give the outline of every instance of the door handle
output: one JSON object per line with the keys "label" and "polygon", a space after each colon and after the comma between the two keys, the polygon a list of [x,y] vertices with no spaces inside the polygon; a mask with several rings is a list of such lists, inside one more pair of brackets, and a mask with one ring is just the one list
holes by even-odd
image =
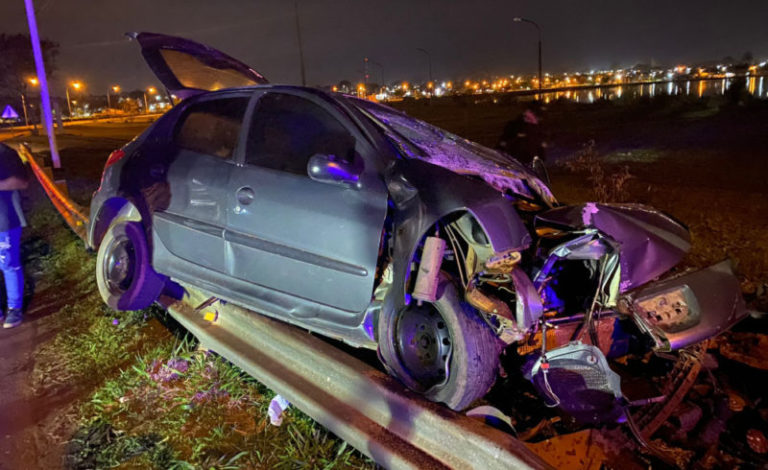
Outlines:
{"label": "door handle", "polygon": [[255,194],[252,188],[246,186],[238,189],[236,195],[238,202],[242,205],[247,205],[251,203],[255,198]]}

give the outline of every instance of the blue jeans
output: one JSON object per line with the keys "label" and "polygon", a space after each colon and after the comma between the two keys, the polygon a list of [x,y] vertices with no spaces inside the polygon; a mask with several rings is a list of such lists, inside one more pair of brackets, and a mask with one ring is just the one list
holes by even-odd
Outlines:
{"label": "blue jeans", "polygon": [[21,226],[13,229],[0,233],[0,270],[2,270],[4,275],[7,297],[7,304],[8,308],[22,309],[23,305],[24,273],[21,265],[20,252],[20,248]]}

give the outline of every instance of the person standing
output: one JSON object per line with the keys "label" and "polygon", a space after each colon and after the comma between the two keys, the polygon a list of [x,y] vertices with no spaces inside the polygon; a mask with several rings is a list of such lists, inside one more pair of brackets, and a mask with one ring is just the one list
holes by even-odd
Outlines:
{"label": "person standing", "polygon": [[0,320],[4,319],[3,328],[13,328],[21,324],[23,317],[23,303],[24,275],[21,263],[20,248],[21,229],[26,223],[21,207],[19,190],[26,189],[29,183],[29,172],[16,151],[4,144],[0,143],[0,268],[3,272],[7,296],[7,311],[5,316],[0,309]]}
{"label": "person standing", "polygon": [[506,124],[498,143],[496,149],[506,153],[527,167],[531,167],[536,157],[544,161],[545,145],[540,123],[541,118],[537,113],[538,110],[535,105],[529,105],[518,118],[510,121]]}

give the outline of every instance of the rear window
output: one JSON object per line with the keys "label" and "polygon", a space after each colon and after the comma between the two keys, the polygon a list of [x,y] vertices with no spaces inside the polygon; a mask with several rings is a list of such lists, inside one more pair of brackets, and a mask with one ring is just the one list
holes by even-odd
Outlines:
{"label": "rear window", "polygon": [[161,48],[160,53],[171,71],[183,87],[213,91],[221,89],[258,85],[259,83],[235,69],[210,66],[202,62],[198,57],[184,52]]}
{"label": "rear window", "polygon": [[244,97],[233,97],[194,103],[187,109],[176,128],[174,140],[177,147],[195,152],[223,158],[231,158],[236,148],[243,118],[250,98]]}

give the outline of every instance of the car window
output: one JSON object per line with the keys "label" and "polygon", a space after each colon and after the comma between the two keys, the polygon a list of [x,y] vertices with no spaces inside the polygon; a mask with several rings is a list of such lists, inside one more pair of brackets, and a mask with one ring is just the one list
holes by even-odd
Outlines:
{"label": "car window", "polygon": [[246,163],[272,169],[303,175],[307,175],[307,164],[310,157],[316,154],[332,155],[339,160],[348,160],[354,157],[355,140],[338,120],[316,103],[296,95],[272,92],[262,96],[256,106],[248,136],[246,150]]}
{"label": "car window", "polygon": [[179,148],[222,158],[231,158],[237,145],[238,137],[249,98],[245,97],[233,97],[199,102],[191,105],[185,112],[177,126],[174,141]]}
{"label": "car window", "polygon": [[252,78],[233,68],[223,68],[218,64],[209,65],[203,62],[200,57],[181,51],[169,49],[160,49],[160,54],[165,61],[168,67],[183,87],[212,91],[222,89],[258,85],[259,83]]}

